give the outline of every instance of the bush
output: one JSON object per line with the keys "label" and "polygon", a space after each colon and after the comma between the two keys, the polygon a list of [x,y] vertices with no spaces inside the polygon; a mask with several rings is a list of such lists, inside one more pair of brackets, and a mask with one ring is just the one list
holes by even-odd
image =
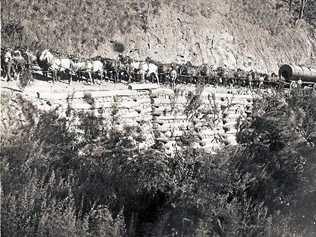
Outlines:
{"label": "bush", "polygon": [[[117,108],[113,104],[112,119],[109,124],[104,124],[102,120],[90,113],[81,113],[79,127],[71,119],[77,115],[70,107],[66,118],[60,117],[56,111],[40,112],[21,97],[13,99],[24,112],[24,118],[27,122],[18,127],[14,124],[6,128],[13,133],[3,132],[1,139],[2,224],[1,229],[3,235],[16,236],[163,236],[171,235],[192,236],[261,236],[284,233],[313,233],[313,223],[316,209],[306,203],[311,203],[315,195],[313,191],[315,179],[314,137],[308,124],[315,121],[315,97],[300,97],[297,93],[288,96],[279,93],[272,96],[265,97],[254,105],[253,121],[242,125],[238,136],[239,146],[227,147],[216,155],[207,154],[186,144],[173,158],[158,147],[152,147],[146,150],[139,150],[138,146],[144,139],[138,127],[117,128]],[[18,112],[3,108],[7,112],[7,116],[14,116]],[[93,99],[86,95],[86,99],[93,103]],[[9,99],[5,104],[13,103]]]}

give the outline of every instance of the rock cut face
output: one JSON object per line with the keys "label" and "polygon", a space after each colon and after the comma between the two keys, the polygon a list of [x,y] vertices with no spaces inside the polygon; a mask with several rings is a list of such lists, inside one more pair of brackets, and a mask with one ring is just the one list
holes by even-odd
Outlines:
{"label": "rock cut face", "polygon": [[[240,68],[248,71],[253,70],[269,73],[278,71],[279,66],[284,63],[303,64],[309,64],[311,60],[315,60],[316,41],[311,37],[309,32],[303,27],[278,29],[280,32],[274,35],[262,26],[258,24],[252,24],[248,22],[247,15],[238,17],[235,9],[231,9],[231,1],[212,1],[204,5],[203,1],[192,1],[188,0],[186,5],[176,4],[172,0],[170,4],[162,4],[158,14],[149,16],[146,31],[136,26],[131,26],[130,32],[124,32],[117,31],[112,35],[116,41],[121,42],[126,46],[126,53],[132,57],[139,60],[143,60],[148,56],[157,61],[183,63],[190,61],[194,65],[200,65],[204,63],[211,64],[218,67],[226,65],[229,68]],[[115,57],[116,53],[111,50],[107,50],[105,46],[107,53]],[[267,12],[266,17],[271,16]]]}

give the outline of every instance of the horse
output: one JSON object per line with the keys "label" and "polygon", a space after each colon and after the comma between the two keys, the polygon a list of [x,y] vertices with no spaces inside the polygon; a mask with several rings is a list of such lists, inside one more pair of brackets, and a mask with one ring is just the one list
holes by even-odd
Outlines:
{"label": "horse", "polygon": [[266,82],[266,74],[262,73],[259,73],[259,88],[263,88],[264,86],[264,82]]}
{"label": "horse", "polygon": [[58,80],[58,76],[67,77],[68,77],[68,81],[70,85],[71,83],[74,70],[74,63],[71,59],[65,58],[60,58],[62,59],[56,58],[55,59],[55,60],[51,67],[52,70],[56,72],[56,77]]}
{"label": "horse", "polygon": [[279,77],[276,73],[272,72],[270,75],[266,74],[265,75],[265,82],[269,83],[270,85],[275,87],[278,88],[280,86],[281,78],[279,78]]}
{"label": "horse", "polygon": [[[93,77],[91,78],[96,77],[101,80],[103,79],[104,73],[104,67],[103,63],[99,60],[93,60],[92,62],[91,60],[92,68],[92,72],[91,70],[92,76]],[[94,79],[93,82],[94,84]]]}
{"label": "horse", "polygon": [[252,70],[251,70],[247,72],[247,84],[251,90],[254,86],[254,82],[256,78],[256,75],[254,71]]}
{"label": "horse", "polygon": [[173,89],[174,89],[176,85],[176,81],[178,77],[178,74],[176,66],[172,66],[171,70],[169,72],[169,76],[171,85]]}
{"label": "horse", "polygon": [[216,71],[213,65],[207,66],[209,65],[204,65],[206,66],[202,67],[200,71],[201,75],[206,77],[206,83],[207,83],[211,84],[215,86],[216,85],[217,75]]}
{"label": "horse", "polygon": [[117,76],[120,82],[123,78],[123,80],[128,81],[129,84],[131,81],[131,73],[132,69],[131,69],[130,65],[132,61],[132,59],[128,56],[124,56],[120,55],[119,54],[118,59],[116,62]]}
{"label": "horse", "polygon": [[260,85],[260,73],[252,70],[250,71],[252,82],[254,87],[258,88]]}
{"label": "horse", "polygon": [[82,79],[83,75],[87,75],[90,81],[94,84],[95,84],[95,80],[94,80],[96,76],[100,79],[103,79],[104,75],[104,66],[102,62],[98,60],[94,60],[92,61],[88,60],[86,61],[73,63],[73,72],[74,70],[77,74],[80,80]]}
{"label": "horse", "polygon": [[245,86],[246,84],[247,75],[246,71],[243,70],[239,68],[237,68],[237,69],[234,73],[235,80],[237,84],[237,85],[241,86]]}
{"label": "horse", "polygon": [[158,69],[159,81],[163,83],[169,82],[171,83],[175,83],[178,77],[179,73],[179,65],[178,65],[175,63],[158,63]]}
{"label": "horse", "polygon": [[43,76],[46,78],[48,78],[48,72],[51,71],[52,73],[52,81],[55,82],[55,78],[57,77],[57,71],[53,71],[51,67],[53,64],[56,58],[52,55],[48,49],[46,49],[42,51],[38,51],[36,57],[37,55],[37,63],[42,70]]}
{"label": "horse", "polygon": [[216,69],[217,75],[219,82],[219,84],[222,84],[224,86],[232,86],[234,84],[235,74],[236,72],[233,70],[228,68],[227,65],[223,65],[225,66],[221,66]]}
{"label": "horse", "polygon": [[197,79],[199,75],[199,68],[196,66],[192,65],[192,64],[189,60],[188,62],[182,65],[181,64],[180,71],[180,75],[185,77],[185,82],[188,83],[192,83],[196,82]]}
{"label": "horse", "polygon": [[146,72],[141,72],[141,63],[143,62],[139,61],[133,60],[130,63],[130,72],[131,76],[135,82],[136,81],[138,80],[138,76],[140,76],[140,79],[143,83],[145,80],[145,78],[144,73]]}
{"label": "horse", "polygon": [[87,76],[90,81],[94,82],[91,71],[92,71],[92,67],[93,67],[91,62],[89,61],[77,61],[79,62],[74,62],[74,66],[73,66],[75,74],[76,74],[80,82],[82,80],[83,76]]}
{"label": "horse", "polygon": [[36,60],[39,67],[41,68],[43,76],[46,78],[48,77],[48,71],[50,66],[47,61],[48,60],[44,60],[42,54],[44,54],[45,51],[41,51],[39,49],[36,53]]}
{"label": "horse", "polygon": [[153,76],[155,80],[156,79],[158,85],[159,85],[158,68],[159,67],[155,64],[146,59],[146,61],[135,61],[131,60],[130,65],[131,70],[134,71],[135,74],[140,74],[141,76],[141,81],[144,82],[146,78],[147,79],[152,79]]}
{"label": "horse", "polygon": [[118,78],[118,68],[117,61],[113,59],[107,58],[102,58],[103,68],[104,69],[103,74],[104,78],[106,78],[114,80],[114,82],[117,82]]}
{"label": "horse", "polygon": [[205,64],[200,65],[198,71],[199,75],[202,76],[206,77],[209,76],[210,69],[208,65],[204,63]]}
{"label": "horse", "polygon": [[234,69],[228,68],[226,66],[225,74],[224,72],[224,77],[226,80],[226,85],[230,87],[234,87],[232,86],[236,84],[235,75],[236,71]]}
{"label": "horse", "polygon": [[72,60],[67,58],[61,58],[61,59],[56,57],[47,49],[45,49],[45,50],[41,52],[37,58],[38,65],[43,69],[43,75],[47,77],[48,70],[52,72],[52,76],[53,84],[57,78],[58,80],[58,75],[63,74],[64,76],[64,74],[69,76],[69,84],[71,83],[72,79],[72,73],[74,69],[74,64]]}
{"label": "horse", "polygon": [[212,74],[213,70],[213,67],[208,65],[205,63],[201,65],[197,68],[197,77],[200,78],[200,83],[202,79],[203,84],[204,83],[207,83],[211,77],[212,78],[212,80],[214,75]]}

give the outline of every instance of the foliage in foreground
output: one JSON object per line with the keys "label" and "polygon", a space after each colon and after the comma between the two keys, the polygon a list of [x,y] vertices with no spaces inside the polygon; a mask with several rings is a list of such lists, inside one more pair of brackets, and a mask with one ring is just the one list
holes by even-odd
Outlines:
{"label": "foliage in foreground", "polygon": [[[312,200],[316,200],[315,183],[315,162],[316,152],[312,126],[316,120],[316,106],[315,97],[301,97],[295,94],[288,97],[277,94],[265,97],[255,103],[253,120],[240,126],[238,137],[239,144],[235,147],[227,147],[217,155],[213,156],[187,146],[173,157],[169,156],[158,146],[144,150],[138,149],[138,145],[144,139],[138,127],[130,127],[123,129],[116,128],[115,108],[113,108],[112,126],[106,127],[102,119],[92,114],[78,113],[82,124],[74,131],[71,116],[76,111],[68,111],[68,118],[61,118],[56,111],[41,113],[20,97],[15,101],[24,107],[23,112],[29,123],[7,125],[6,132],[1,134],[1,182],[2,186],[1,199],[1,233],[5,236],[212,236],[279,236],[286,234],[312,236],[315,232],[316,209]],[[39,113],[38,122],[32,115]],[[14,118],[14,114],[8,109],[8,114]],[[12,118],[8,123],[17,122]]]}

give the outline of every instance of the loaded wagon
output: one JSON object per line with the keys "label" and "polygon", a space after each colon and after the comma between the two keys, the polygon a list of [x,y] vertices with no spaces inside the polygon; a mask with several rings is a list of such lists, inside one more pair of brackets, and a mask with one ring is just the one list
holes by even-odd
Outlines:
{"label": "loaded wagon", "polygon": [[316,68],[314,68],[303,66],[297,65],[283,64],[279,69],[279,78],[284,80],[287,82],[297,81],[301,80],[303,84],[312,84],[316,83]]}

